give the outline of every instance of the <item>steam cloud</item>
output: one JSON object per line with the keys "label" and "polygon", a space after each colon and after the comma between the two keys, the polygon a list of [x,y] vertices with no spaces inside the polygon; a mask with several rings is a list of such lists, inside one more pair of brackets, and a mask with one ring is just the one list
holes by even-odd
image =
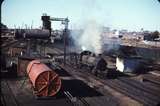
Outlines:
{"label": "steam cloud", "polygon": [[[110,18],[109,20],[110,15],[108,15],[108,14],[102,18],[103,14],[105,13],[106,15],[106,11],[105,11],[102,11],[103,6],[100,6],[98,0],[86,0],[88,1],[84,0],[84,4],[82,8],[82,14],[80,19],[76,24],[77,26],[80,25],[79,27],[74,26],[72,32],[71,31],[71,36],[74,40],[74,44],[76,45],[76,48],[80,48],[82,50],[88,50],[97,54],[104,52],[104,51],[103,47],[105,42],[109,42],[106,44],[110,44],[104,49],[109,51],[111,51],[110,50],[118,47],[117,45],[113,45],[111,44],[115,43],[110,40],[108,40],[109,35],[103,37],[103,31],[104,23],[108,22],[109,24],[110,20]],[[83,30],[80,30],[78,29],[82,29]]]}
{"label": "steam cloud", "polygon": [[85,27],[84,31],[80,38],[78,42],[79,44],[80,46],[81,44],[82,49],[90,50],[91,51],[97,54],[101,53],[102,46],[100,45],[102,45],[101,40],[101,31],[102,33],[101,28],[101,26],[97,23],[95,22],[97,21],[91,20],[90,20]]}
{"label": "steam cloud", "polygon": [[94,20],[89,20],[84,26],[84,28],[82,32],[83,33],[78,33],[78,36],[76,33],[72,33],[72,37],[73,37],[75,42],[81,49],[82,50],[88,50],[94,52],[96,54],[98,54],[102,52],[102,44],[101,40],[102,28],[100,24],[99,24]]}

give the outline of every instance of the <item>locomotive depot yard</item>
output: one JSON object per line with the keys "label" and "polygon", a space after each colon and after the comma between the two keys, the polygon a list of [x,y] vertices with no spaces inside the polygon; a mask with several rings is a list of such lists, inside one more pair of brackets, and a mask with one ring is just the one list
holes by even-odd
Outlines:
{"label": "locomotive depot yard", "polygon": [[[69,27],[71,20],[70,18],[58,17],[53,17],[45,13],[40,16],[42,23],[42,27],[34,29],[35,28],[9,28],[5,25],[1,23],[1,105],[4,106],[159,106],[160,104],[160,38],[160,34],[158,31],[152,32],[148,32],[143,30],[140,32],[136,32],[109,30],[106,26],[101,33],[98,32],[96,24],[91,23],[82,30]],[[55,30],[51,25],[55,21],[60,22],[63,28],[59,30]],[[156,35],[155,39],[147,36]]]}
{"label": "locomotive depot yard", "polygon": [[[75,59],[69,59],[74,57],[73,54],[66,54],[66,63],[64,66],[63,59],[63,48],[62,50],[63,44],[58,43],[53,46],[55,47],[49,46],[45,46],[45,52],[49,54],[52,53],[55,59],[53,63],[52,58],[31,54],[31,52],[29,56],[15,56],[15,52],[21,53],[18,51],[20,50],[12,51],[12,57],[7,58],[11,58],[14,63],[18,62],[17,67],[9,67],[1,72],[2,76],[1,85],[1,102],[5,106],[38,106],[38,105],[42,106],[46,105],[49,106],[53,105],[60,106],[66,105],[71,106],[71,105],[82,106],[102,106],[111,105],[115,106],[120,105],[124,106],[131,105],[152,105],[154,106],[159,104],[160,100],[159,101],[160,93],[160,75],[159,70],[160,68],[158,63],[152,64],[148,63],[149,71],[145,73],[141,74],[124,73],[116,71],[116,63],[115,65],[116,58],[113,56],[109,56],[105,55],[104,58],[107,63],[107,67],[106,71],[98,74],[98,76],[94,76],[96,75],[86,66],[79,68],[80,63],[75,64]],[[26,72],[27,64],[34,59],[42,60],[52,70],[57,73],[61,81],[61,87],[59,91],[54,96],[44,97],[40,97],[36,96],[34,89]],[[16,47],[19,49],[26,50],[18,47],[22,42],[24,47],[27,43],[26,42],[15,40],[10,40],[4,43],[3,42],[5,53],[12,49]]]}

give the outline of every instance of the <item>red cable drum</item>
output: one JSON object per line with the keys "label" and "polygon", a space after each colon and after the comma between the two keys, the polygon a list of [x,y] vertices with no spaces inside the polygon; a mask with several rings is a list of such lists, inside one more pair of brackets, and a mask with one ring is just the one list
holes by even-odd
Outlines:
{"label": "red cable drum", "polygon": [[53,95],[57,94],[61,87],[61,80],[58,75],[59,74],[57,74],[51,69],[43,63],[42,63],[38,60],[34,60],[30,62],[27,67],[27,73],[32,84],[36,92],[36,95],[39,96],[55,96]]}

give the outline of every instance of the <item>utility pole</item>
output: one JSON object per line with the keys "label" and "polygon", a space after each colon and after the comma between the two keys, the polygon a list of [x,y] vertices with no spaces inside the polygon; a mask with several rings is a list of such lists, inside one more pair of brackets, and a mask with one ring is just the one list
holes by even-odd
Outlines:
{"label": "utility pole", "polygon": [[1,15],[2,11],[1,10],[2,4],[4,0],[0,0],[0,25],[1,23],[1,19],[2,19]]}
{"label": "utility pole", "polygon": [[64,22],[65,26],[64,33],[64,65],[66,65],[66,39],[68,35],[68,23],[69,21],[67,17],[65,20],[65,24]]}

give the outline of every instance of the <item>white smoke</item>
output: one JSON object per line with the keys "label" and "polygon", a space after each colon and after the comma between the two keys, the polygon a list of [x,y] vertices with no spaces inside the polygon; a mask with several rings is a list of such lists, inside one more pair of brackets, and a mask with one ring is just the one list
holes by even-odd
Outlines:
{"label": "white smoke", "polygon": [[80,48],[84,51],[87,49],[85,48],[87,47],[83,46]]}
{"label": "white smoke", "polygon": [[[76,47],[76,49],[78,48],[77,52],[78,50],[79,52],[79,47],[80,49],[84,51],[84,50],[88,50],[95,53],[96,54],[103,53],[102,48],[104,41],[102,37],[103,30],[103,26],[107,25],[106,22],[109,24],[110,22],[110,16],[106,10],[104,12],[103,9],[104,7],[100,5],[100,4],[99,0],[82,0],[83,5],[81,9],[82,9],[81,16],[77,22],[74,25],[73,29],[71,33],[71,37],[74,39],[74,43]],[[77,26],[79,27],[76,27]]]}
{"label": "white smoke", "polygon": [[88,50],[96,54],[104,53],[104,51],[108,52],[117,51],[119,49],[119,45],[121,42],[121,40],[119,39],[112,39],[107,33],[104,37],[103,34],[104,34],[103,30],[103,26],[94,20],[93,19],[88,21],[82,26],[84,27],[80,30],[76,30],[71,32],[71,35],[74,40],[74,41],[76,48],[78,48],[83,51],[86,50]]}
{"label": "white smoke", "polygon": [[80,39],[78,39],[78,43],[81,47],[83,50],[88,50],[93,52],[97,54],[101,53],[102,51],[102,46],[101,39],[102,29],[100,25],[94,20],[91,20],[87,22],[85,28],[84,26],[84,30],[81,36],[80,35]]}

